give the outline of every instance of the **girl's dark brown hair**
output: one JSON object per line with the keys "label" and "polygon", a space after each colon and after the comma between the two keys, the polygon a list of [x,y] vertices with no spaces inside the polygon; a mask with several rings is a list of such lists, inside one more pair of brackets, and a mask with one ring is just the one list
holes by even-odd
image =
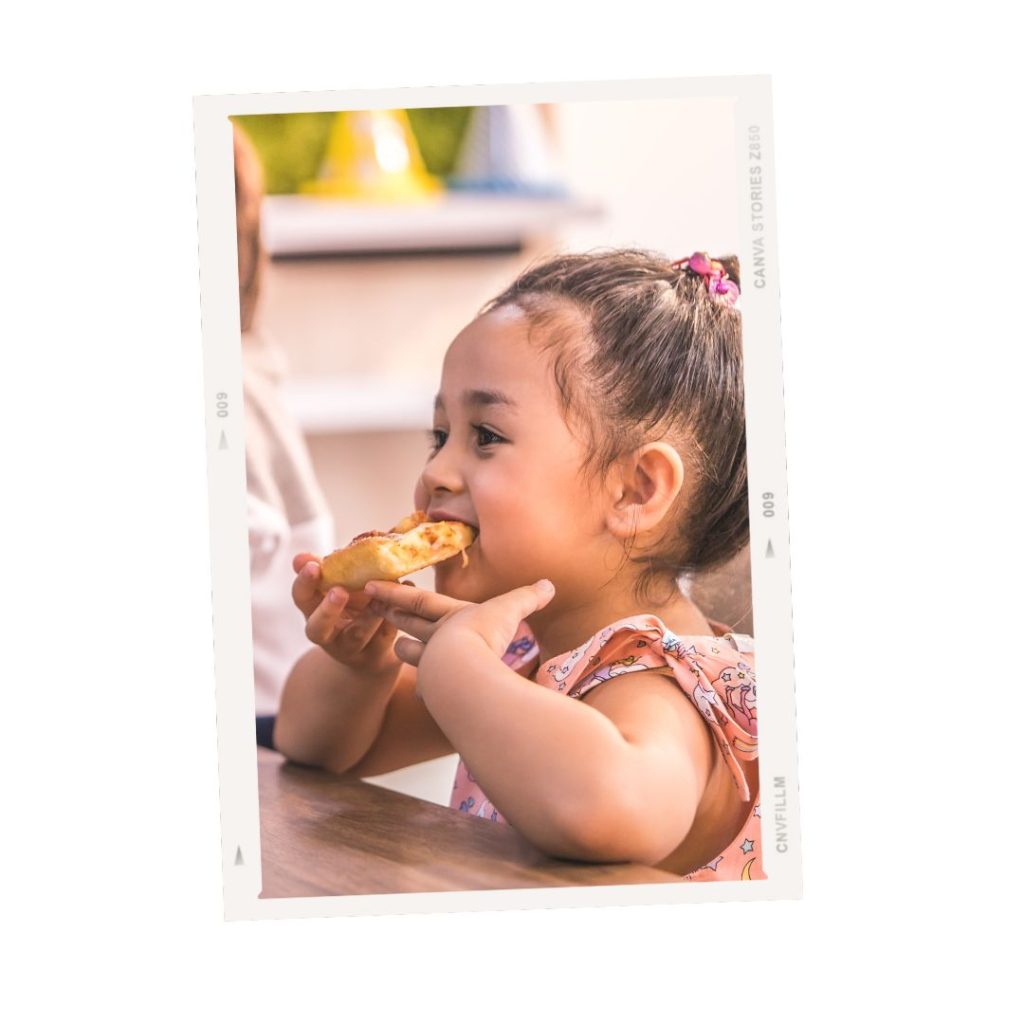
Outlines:
{"label": "girl's dark brown hair", "polygon": [[263,260],[260,230],[260,210],[263,193],[263,177],[261,163],[254,147],[242,130],[233,123],[234,161],[240,314],[241,330],[245,332],[251,329],[260,288],[261,268]]}
{"label": "girl's dark brown hair", "polygon": [[[567,424],[581,431],[588,450],[586,470],[601,475],[619,459],[652,439],[672,443],[683,459],[687,476],[676,504],[674,521],[655,547],[632,561],[646,565],[638,580],[638,596],[647,596],[654,585],[720,566],[743,548],[749,540],[745,419],[740,312],[711,298],[702,278],[688,270],[677,270],[659,253],[633,247],[559,255],[529,267],[504,291],[489,301],[479,315],[512,305],[523,311],[540,347],[554,351],[553,367]],[[739,288],[739,264],[735,256],[717,257]]]}

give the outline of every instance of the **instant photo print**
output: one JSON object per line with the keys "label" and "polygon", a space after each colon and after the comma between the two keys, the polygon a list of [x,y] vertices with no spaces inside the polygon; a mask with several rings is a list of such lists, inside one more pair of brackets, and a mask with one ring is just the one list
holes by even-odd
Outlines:
{"label": "instant photo print", "polygon": [[[745,77],[199,97],[194,99],[225,911],[233,919],[794,898],[800,895],[800,843],[770,79]],[[372,582],[328,587],[324,558],[353,542]]]}

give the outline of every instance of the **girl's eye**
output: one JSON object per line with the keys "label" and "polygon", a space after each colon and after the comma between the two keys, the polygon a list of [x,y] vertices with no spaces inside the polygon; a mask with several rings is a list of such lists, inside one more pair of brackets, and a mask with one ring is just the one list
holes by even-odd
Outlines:
{"label": "girl's eye", "polygon": [[[488,428],[481,425],[473,425],[472,428],[476,434],[476,442],[479,448],[483,449],[498,444],[505,443],[505,439]],[[444,446],[448,438],[448,432],[440,428],[436,428],[427,432],[430,454],[434,455]]]}
{"label": "girl's eye", "polygon": [[480,425],[474,425],[474,430],[476,430],[478,443],[481,447],[487,447],[496,444],[504,443],[505,439],[495,433],[488,428]]}

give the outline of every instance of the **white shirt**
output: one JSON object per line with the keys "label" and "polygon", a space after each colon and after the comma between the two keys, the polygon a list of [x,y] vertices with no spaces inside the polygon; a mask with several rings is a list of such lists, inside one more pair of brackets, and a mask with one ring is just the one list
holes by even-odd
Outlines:
{"label": "white shirt", "polygon": [[281,511],[250,494],[248,498],[248,515],[251,571],[252,627],[256,715],[276,714],[284,684],[291,667],[311,645],[305,634],[305,619],[291,599],[291,588],[295,578],[292,562],[294,555],[301,551],[323,554],[333,549],[334,525],[329,515],[298,524],[289,524]]}
{"label": "white shirt", "polygon": [[243,375],[243,402],[245,410],[247,495],[252,605],[252,627],[256,715],[276,714],[286,677],[297,659],[312,646],[305,635],[305,620],[290,598],[295,575],[291,560],[301,551],[323,555],[334,549],[334,523],[315,475],[302,432],[285,407],[278,386],[288,367],[283,352],[262,332],[255,330],[242,335]]}

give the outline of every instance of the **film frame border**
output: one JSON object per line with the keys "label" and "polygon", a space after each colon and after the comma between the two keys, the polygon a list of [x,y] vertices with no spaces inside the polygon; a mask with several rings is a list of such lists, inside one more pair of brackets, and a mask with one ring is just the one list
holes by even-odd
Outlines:
{"label": "film frame border", "polygon": [[[801,891],[800,818],[798,797],[790,561],[771,85],[770,75],[725,77],[421,87],[193,97],[211,555],[211,571],[225,920],[237,920],[597,906],[630,906],[800,897]],[[766,879],[678,885],[653,884],[259,899],[262,880],[257,768],[253,723],[255,717],[243,411],[231,122],[234,115],[426,107],[693,99],[733,99],[743,320],[752,596],[759,676],[775,681],[770,693],[762,691],[758,701],[763,854]]]}

